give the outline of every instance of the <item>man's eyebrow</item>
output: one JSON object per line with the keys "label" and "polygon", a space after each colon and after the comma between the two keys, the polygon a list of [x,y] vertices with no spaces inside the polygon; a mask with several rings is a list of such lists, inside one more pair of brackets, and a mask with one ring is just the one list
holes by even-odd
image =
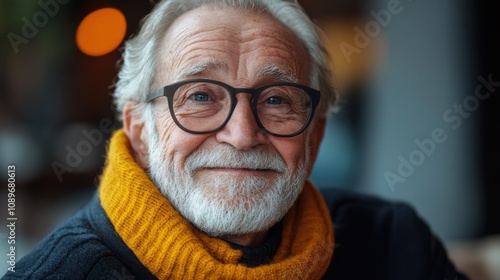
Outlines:
{"label": "man's eyebrow", "polygon": [[200,63],[192,65],[184,69],[177,75],[176,80],[182,80],[190,78],[203,77],[201,76],[205,75],[210,72],[222,71],[227,73],[229,68],[227,64],[221,61],[208,59],[203,61]]}
{"label": "man's eyebrow", "polygon": [[263,80],[270,79],[276,81],[283,82],[298,83],[299,79],[294,75],[293,75],[291,70],[289,69],[284,69],[277,66],[273,64],[266,64],[258,70],[256,74],[255,73],[255,78],[258,80]]}

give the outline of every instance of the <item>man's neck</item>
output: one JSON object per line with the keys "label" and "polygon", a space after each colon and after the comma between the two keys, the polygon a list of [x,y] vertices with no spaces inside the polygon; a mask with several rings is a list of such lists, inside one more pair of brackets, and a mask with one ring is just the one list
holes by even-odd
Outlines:
{"label": "man's neck", "polygon": [[269,230],[268,230],[260,232],[240,235],[228,235],[220,236],[220,238],[226,241],[243,246],[255,246],[259,245],[264,241],[267,236],[269,232]]}

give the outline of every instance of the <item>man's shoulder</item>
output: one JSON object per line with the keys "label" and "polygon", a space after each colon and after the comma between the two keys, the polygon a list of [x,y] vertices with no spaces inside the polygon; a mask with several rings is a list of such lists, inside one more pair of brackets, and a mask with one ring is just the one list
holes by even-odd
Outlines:
{"label": "man's shoulder", "polygon": [[15,266],[15,272],[9,272],[1,279],[67,279],[70,275],[72,279],[122,279],[121,275],[128,272],[121,271],[124,267],[109,248],[105,244],[102,239],[92,226],[88,216],[92,203],[77,213],[43,240],[37,247],[26,256],[17,262]]}
{"label": "man's shoulder", "polygon": [[[391,226],[396,226],[392,223],[395,221],[405,222],[403,221],[415,222],[420,225],[421,220],[412,207],[405,203],[386,200],[378,197],[344,189],[336,188],[325,188],[320,190],[329,209],[333,221],[337,223],[337,227],[347,224],[358,227],[365,227],[376,226],[375,229],[386,223],[391,223]],[[405,227],[408,225],[400,225]]]}
{"label": "man's shoulder", "polygon": [[342,189],[333,188],[329,189],[320,189],[327,204],[334,224],[336,245],[331,269],[326,275],[335,276],[339,279],[349,278],[356,279],[369,276],[373,279],[465,279],[461,274],[457,273],[447,257],[446,252],[439,239],[434,236],[426,223],[421,219],[413,208],[405,203],[391,201]]}
{"label": "man's shoulder", "polygon": [[362,237],[365,242],[376,242],[373,246],[377,246],[378,242],[389,241],[393,242],[401,238],[408,238],[420,240],[425,236],[430,238],[431,234],[429,227],[423,221],[412,207],[405,203],[386,200],[384,199],[343,189],[333,188],[320,190],[329,209],[335,229],[336,240],[355,240],[359,243],[358,237]]}
{"label": "man's shoulder", "polygon": [[[382,257],[381,252],[383,251],[388,252],[388,246],[403,245],[394,251],[401,254],[405,249],[416,245],[421,247],[429,242],[434,237],[426,223],[421,219],[413,208],[406,203],[390,201],[373,196],[342,189],[333,188],[329,189],[320,189],[330,212],[334,226],[336,241],[338,249],[337,252],[341,252],[345,250],[340,248],[350,247],[349,251],[358,250],[363,250],[365,257],[375,253],[377,257]],[[390,257],[392,254],[387,254],[383,257]]]}

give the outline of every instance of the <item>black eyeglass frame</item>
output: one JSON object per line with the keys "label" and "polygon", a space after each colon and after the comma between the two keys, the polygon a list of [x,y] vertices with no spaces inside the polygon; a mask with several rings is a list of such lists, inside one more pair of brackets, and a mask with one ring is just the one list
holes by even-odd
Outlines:
{"label": "black eyeglass frame", "polygon": [[[163,96],[167,97],[168,104],[171,116],[177,126],[188,133],[197,134],[207,134],[216,132],[225,126],[230,119],[233,113],[237,103],[236,94],[241,93],[248,93],[252,95],[250,103],[253,114],[258,126],[268,134],[273,136],[282,137],[292,137],[301,134],[310,124],[313,118],[316,108],[320,101],[320,91],[303,85],[287,82],[279,82],[267,84],[256,88],[236,88],[219,81],[207,79],[189,79],[170,84],[148,94],[145,101],[150,102],[159,97]],[[231,106],[227,117],[221,125],[214,129],[207,131],[193,131],[186,128],[180,124],[175,115],[173,107],[173,97],[178,88],[186,84],[197,82],[202,82],[214,84],[221,86],[229,92],[231,100]],[[259,119],[257,111],[257,101],[260,94],[268,88],[277,86],[289,86],[299,88],[305,91],[309,96],[311,101],[309,106],[311,107],[307,120],[302,128],[298,131],[292,134],[277,134],[266,129]]]}

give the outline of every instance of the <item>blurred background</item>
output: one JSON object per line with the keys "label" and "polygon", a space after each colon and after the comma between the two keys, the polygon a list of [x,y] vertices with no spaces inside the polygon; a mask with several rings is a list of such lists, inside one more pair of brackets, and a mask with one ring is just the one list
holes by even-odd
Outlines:
{"label": "blurred background", "polygon": [[[331,57],[341,95],[340,108],[331,118],[311,180],[319,187],[339,187],[410,203],[444,242],[457,265],[476,279],[500,279],[500,174],[500,131],[497,123],[500,119],[500,34],[499,3],[495,1],[431,0],[304,0],[299,2],[321,28]],[[106,145],[112,130],[121,126],[115,119],[111,95],[118,68],[123,40],[137,32],[141,18],[149,12],[154,3],[150,1],[86,0],[51,0],[29,1],[1,0],[0,8],[0,178],[5,186],[0,189],[1,206],[0,217],[7,224],[7,165],[16,165],[16,257],[21,258],[58,225],[86,203],[95,191],[105,158]],[[0,276],[7,271],[7,230],[4,225],[0,230]]]}

